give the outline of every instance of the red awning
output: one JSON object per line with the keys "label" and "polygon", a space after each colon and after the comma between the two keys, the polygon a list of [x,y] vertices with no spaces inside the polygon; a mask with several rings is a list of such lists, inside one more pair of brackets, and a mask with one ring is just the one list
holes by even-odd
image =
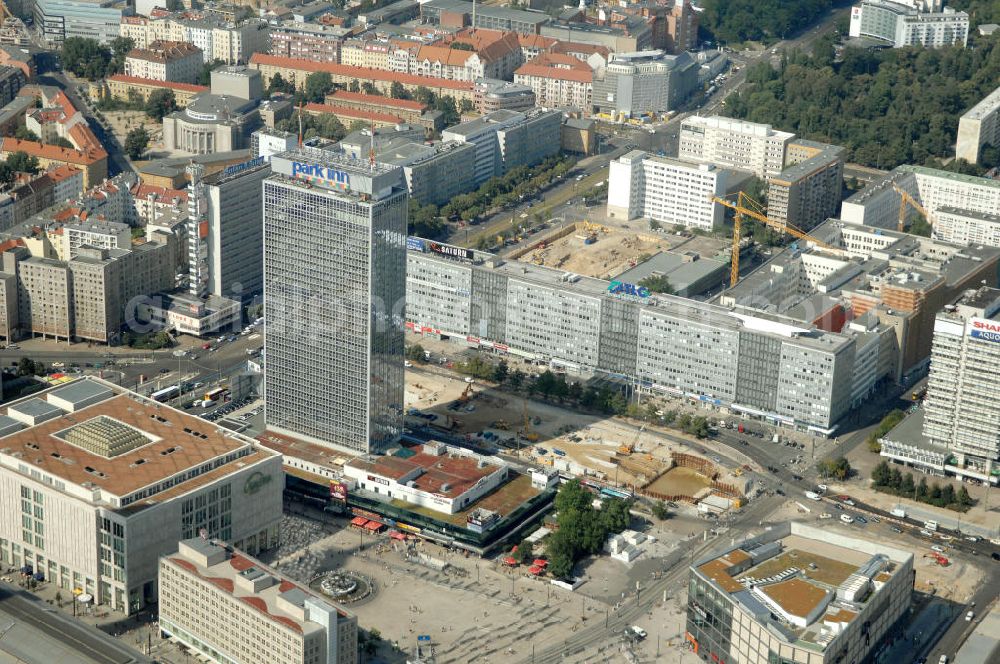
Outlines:
{"label": "red awning", "polygon": [[406,539],[406,536],[398,531],[393,530],[389,532],[389,537],[395,539],[402,541]]}
{"label": "red awning", "polygon": [[505,557],[502,561],[505,565],[512,566],[513,566],[517,565],[517,561],[513,558],[511,557]]}
{"label": "red awning", "polygon": [[351,520],[351,525],[360,527],[364,527],[368,523],[368,519],[358,516]]}
{"label": "red awning", "polygon": [[533,565],[539,567],[544,568],[547,566],[548,562],[547,560],[541,559],[536,559],[533,561]]}
{"label": "red awning", "polygon": [[368,530],[375,532],[379,531],[384,525],[376,521],[369,521],[364,527]]}
{"label": "red awning", "polygon": [[529,568],[529,572],[534,575],[539,575],[544,572],[544,568],[536,565]]}

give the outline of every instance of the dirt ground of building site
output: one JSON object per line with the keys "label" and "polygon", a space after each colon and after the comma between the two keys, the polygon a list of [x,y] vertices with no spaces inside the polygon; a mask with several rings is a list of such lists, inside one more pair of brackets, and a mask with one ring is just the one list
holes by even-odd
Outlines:
{"label": "dirt ground of building site", "polygon": [[[627,565],[604,554],[582,562],[576,571],[585,582],[573,592],[527,574],[524,568],[508,569],[497,558],[481,559],[422,542],[406,557],[405,546],[382,535],[374,537],[351,528],[346,517],[321,526],[305,517],[285,517],[311,523],[316,535],[304,551],[316,574],[333,569],[350,569],[376,581],[373,596],[349,606],[365,629],[377,629],[386,640],[410,651],[420,635],[428,635],[437,647],[437,663],[531,661],[532,650],[555,646],[579,632],[614,620],[615,611],[635,599],[636,591],[676,560],[677,545],[693,537],[727,546],[732,539],[723,519],[713,523],[699,517],[694,507],[681,504],[665,522],[637,511],[632,526],[651,537],[636,560]],[[576,462],[595,471],[615,472],[610,460],[623,442],[636,445],[632,455],[657,468],[666,468],[670,453],[686,446],[645,430],[639,437],[626,423],[576,414],[560,408],[495,393],[473,383],[473,390],[486,390],[486,396],[471,400],[475,410],[456,413],[446,408],[469,384],[451,375],[426,367],[407,373],[407,407],[454,416],[462,421],[461,433],[488,430],[500,417],[540,419],[530,427],[540,436],[536,445],[549,449],[548,459],[555,460],[550,450],[557,447]],[[684,644],[685,582],[679,583],[677,595],[661,597],[647,614],[634,622],[650,635],[631,649],[638,661],[698,661]],[[927,547],[911,537],[885,535],[888,542],[915,553],[916,589],[947,600],[964,601],[984,576],[979,568],[958,560],[943,568],[924,556]],[[819,521],[818,510],[808,512],[790,500],[760,523],[797,519],[856,534],[857,527]],[[681,467],[659,478],[654,485],[665,492],[681,493],[703,487],[706,479]],[[620,661],[620,636],[608,642],[566,659],[573,662]],[[284,566],[304,556],[301,550],[278,561]],[[514,435],[524,422],[509,422],[509,429],[497,433]],[[582,439],[578,444],[567,438],[567,427]],[[522,454],[540,457],[531,444]],[[544,554],[544,542],[535,547],[535,555]],[[424,554],[424,562],[417,562],[416,552]]]}
{"label": "dirt ground of building site", "polygon": [[608,220],[601,214],[592,214],[598,222],[578,221],[568,218],[566,222],[533,238],[530,243],[524,244],[506,254],[510,258],[602,279],[610,279],[633,267],[643,259],[662,251],[671,251],[677,253],[693,253],[705,258],[715,258],[729,250],[730,240],[684,232],[679,234],[669,226],[656,231],[650,229],[647,220]]}

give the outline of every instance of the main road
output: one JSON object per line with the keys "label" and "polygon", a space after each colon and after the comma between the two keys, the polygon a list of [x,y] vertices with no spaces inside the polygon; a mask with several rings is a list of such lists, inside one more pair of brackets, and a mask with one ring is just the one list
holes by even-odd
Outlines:
{"label": "main road", "polygon": [[[565,656],[575,654],[602,644],[611,643],[622,630],[645,615],[665,594],[675,596],[686,583],[688,567],[695,558],[720,545],[719,539],[715,538],[704,542],[696,538],[685,542],[665,561],[663,574],[658,578],[639,588],[621,609],[611,614],[604,625],[598,618],[591,618],[596,623],[566,639],[558,639],[534,651],[524,662],[538,664],[561,662]],[[754,502],[733,520],[730,530],[747,530],[758,525],[766,516],[780,505],[782,498],[768,497]]]}

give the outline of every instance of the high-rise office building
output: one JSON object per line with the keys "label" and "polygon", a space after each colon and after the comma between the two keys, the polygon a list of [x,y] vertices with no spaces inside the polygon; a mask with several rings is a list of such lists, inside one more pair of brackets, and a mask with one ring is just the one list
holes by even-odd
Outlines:
{"label": "high-rise office building", "polygon": [[947,464],[946,472],[982,481],[997,482],[996,469],[1000,460],[1000,412],[995,405],[996,373],[1000,366],[1000,290],[984,287],[968,293],[936,315],[923,432],[931,444],[944,448],[955,457],[955,464]]}
{"label": "high-rise office building", "polygon": [[262,156],[230,166],[219,173],[205,178],[204,191],[207,198],[207,288],[209,294],[246,302],[261,293],[263,288],[263,254],[262,249],[263,223],[262,182],[270,173],[270,166]]}
{"label": "high-rise office building", "polygon": [[271,157],[272,175],[264,181],[264,290],[267,327],[266,418],[269,429],[326,445],[362,453],[382,451],[398,438],[403,426],[403,326],[405,315],[406,232],[408,196],[401,168],[354,159],[334,150],[306,147]]}

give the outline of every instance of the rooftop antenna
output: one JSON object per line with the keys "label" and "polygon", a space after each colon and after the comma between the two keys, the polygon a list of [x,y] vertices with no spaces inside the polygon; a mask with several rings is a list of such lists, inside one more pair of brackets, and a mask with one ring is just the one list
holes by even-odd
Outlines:
{"label": "rooftop antenna", "polygon": [[302,121],[303,105],[303,101],[301,98],[300,100],[298,118],[298,146],[300,149],[303,145],[303,134]]}
{"label": "rooftop antenna", "polygon": [[374,116],[371,117],[370,134],[370,141],[369,160],[370,170],[373,174],[375,170],[376,153],[375,155],[375,129]]}

